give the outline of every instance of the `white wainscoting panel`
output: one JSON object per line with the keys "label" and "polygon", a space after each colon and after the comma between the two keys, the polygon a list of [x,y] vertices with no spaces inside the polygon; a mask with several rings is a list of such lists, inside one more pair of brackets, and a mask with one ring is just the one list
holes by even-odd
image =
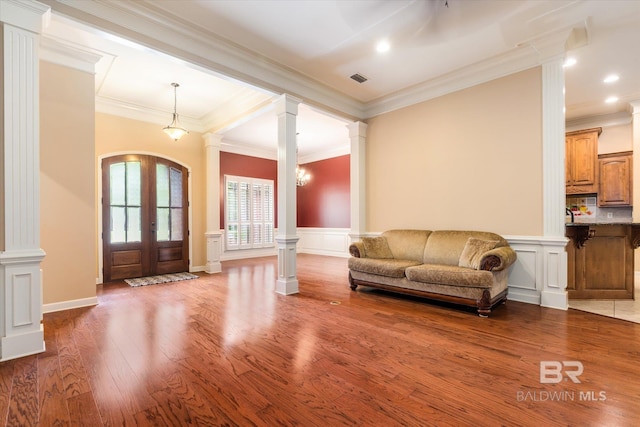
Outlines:
{"label": "white wainscoting panel", "polygon": [[505,236],[511,247],[516,251],[518,258],[511,270],[509,277],[509,299],[517,301],[541,305],[547,307],[566,310],[568,306],[566,287],[567,283],[567,257],[565,249],[568,239],[561,237],[527,236]]}
{"label": "white wainscoting panel", "polygon": [[539,255],[537,248],[532,246],[518,245],[511,244],[517,255],[517,260],[512,267],[509,277],[509,299],[536,304],[540,304],[540,296],[539,287],[537,281],[539,277],[539,269],[540,262],[538,261]]}
{"label": "white wainscoting panel", "polygon": [[305,253],[330,256],[346,257],[350,256],[348,250],[350,242],[349,234],[351,229],[335,228],[308,228],[298,228],[297,232],[300,239],[297,246],[298,253]]}

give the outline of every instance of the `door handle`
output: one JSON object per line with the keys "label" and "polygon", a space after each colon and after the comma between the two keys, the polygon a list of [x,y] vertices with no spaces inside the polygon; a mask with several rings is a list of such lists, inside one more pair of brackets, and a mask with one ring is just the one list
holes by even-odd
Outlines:
{"label": "door handle", "polygon": [[156,230],[155,226],[155,222],[151,222],[151,231],[153,234]]}

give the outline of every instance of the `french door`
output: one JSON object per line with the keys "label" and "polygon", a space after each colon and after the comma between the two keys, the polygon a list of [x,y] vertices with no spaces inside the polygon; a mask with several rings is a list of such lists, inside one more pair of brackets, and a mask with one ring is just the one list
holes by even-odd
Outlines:
{"label": "french door", "polygon": [[188,271],[189,258],[188,203],[188,172],[183,166],[162,158],[146,155],[122,155],[102,159],[103,258],[103,274],[105,282],[122,279]]}

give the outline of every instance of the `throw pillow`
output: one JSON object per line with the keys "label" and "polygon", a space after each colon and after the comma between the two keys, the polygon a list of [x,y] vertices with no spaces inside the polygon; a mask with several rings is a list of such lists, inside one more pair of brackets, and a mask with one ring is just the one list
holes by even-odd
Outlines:
{"label": "throw pillow", "polygon": [[476,270],[480,270],[480,262],[484,253],[494,248],[498,242],[498,241],[483,240],[470,237],[467,241],[459,260],[459,266],[462,267],[472,268]]}
{"label": "throw pillow", "polygon": [[394,257],[393,256],[386,240],[384,237],[363,237],[362,240],[364,246],[365,252],[365,256],[368,258],[389,259]]}

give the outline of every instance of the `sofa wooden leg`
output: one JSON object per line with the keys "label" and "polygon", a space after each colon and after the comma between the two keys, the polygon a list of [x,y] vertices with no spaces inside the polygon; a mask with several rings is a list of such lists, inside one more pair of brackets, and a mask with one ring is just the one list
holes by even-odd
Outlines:
{"label": "sofa wooden leg", "polygon": [[354,281],[352,277],[351,272],[349,272],[349,276],[348,277],[349,283],[351,290],[355,291],[358,285],[354,283]]}
{"label": "sofa wooden leg", "polygon": [[481,317],[488,317],[491,311],[491,298],[489,290],[485,289],[483,292],[482,297],[477,301],[478,309],[478,315]]}

